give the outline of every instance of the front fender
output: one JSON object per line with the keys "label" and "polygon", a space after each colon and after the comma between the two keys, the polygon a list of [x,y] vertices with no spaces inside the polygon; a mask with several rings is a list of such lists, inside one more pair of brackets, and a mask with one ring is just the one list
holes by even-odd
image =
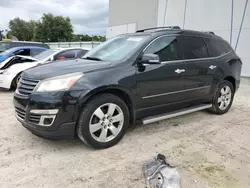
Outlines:
{"label": "front fender", "polygon": [[98,87],[92,90],[83,90],[79,95],[77,103],[75,107],[75,109],[73,117],[74,121],[77,121],[78,117],[82,110],[84,106],[93,96],[98,94],[108,92],[106,93],[111,93],[111,91],[113,91],[122,92],[128,96],[131,101],[132,105],[131,103],[132,107],[134,104],[134,98],[132,92],[128,90],[125,88],[121,87],[117,85],[110,85],[108,86],[104,86]]}

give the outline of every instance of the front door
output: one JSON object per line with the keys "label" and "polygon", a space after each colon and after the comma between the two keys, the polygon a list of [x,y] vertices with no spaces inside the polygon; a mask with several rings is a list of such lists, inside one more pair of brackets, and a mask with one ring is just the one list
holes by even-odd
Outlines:
{"label": "front door", "polygon": [[152,65],[145,65],[141,67],[137,67],[137,73],[136,77],[137,81],[137,94],[138,100],[137,109],[150,109],[166,105],[167,104],[182,100],[182,93],[180,92],[183,88],[183,78],[182,76],[185,71],[186,67],[186,63],[180,59],[179,40],[179,36],[161,36],[153,41],[144,51],[144,54],[151,53],[159,55],[162,64]]}

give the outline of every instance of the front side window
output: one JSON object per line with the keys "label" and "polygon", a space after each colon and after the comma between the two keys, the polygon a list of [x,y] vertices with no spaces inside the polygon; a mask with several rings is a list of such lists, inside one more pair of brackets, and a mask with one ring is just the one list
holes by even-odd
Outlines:
{"label": "front side window", "polygon": [[180,55],[178,47],[178,42],[176,37],[174,36],[165,36],[157,39],[144,50],[144,53],[152,53],[158,55],[161,61],[161,62],[168,61],[180,60]]}
{"label": "front side window", "polygon": [[73,59],[76,57],[76,53],[75,50],[68,50],[63,52],[62,52],[56,55],[55,58],[57,60]]}
{"label": "front side window", "polygon": [[21,50],[18,50],[12,54],[16,55],[29,56],[30,56],[30,49],[25,49]]}
{"label": "front side window", "polygon": [[122,35],[115,37],[103,43],[91,50],[85,55],[82,57],[85,59],[89,59],[87,58],[93,59],[97,59],[101,61],[118,61],[130,56],[130,55],[134,53],[137,48],[147,39],[148,39],[149,35]]}
{"label": "front side window", "polygon": [[31,53],[30,51],[32,57],[33,57],[39,54],[45,50],[41,49],[31,49]]}
{"label": "front side window", "polygon": [[201,37],[183,36],[182,43],[183,53],[184,59],[194,59],[207,58],[208,56],[208,51],[205,43]]}
{"label": "front side window", "polygon": [[84,56],[88,51],[86,50],[78,50],[76,51],[77,57],[78,58],[80,58]]}
{"label": "front side window", "polygon": [[227,53],[232,49],[230,47],[225,41],[221,40],[206,38],[204,38],[205,41],[208,47],[209,55],[211,57],[217,57]]}

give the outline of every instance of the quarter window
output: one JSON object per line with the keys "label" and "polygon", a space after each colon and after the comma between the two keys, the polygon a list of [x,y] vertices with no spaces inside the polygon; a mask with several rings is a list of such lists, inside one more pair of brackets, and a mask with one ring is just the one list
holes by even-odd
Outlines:
{"label": "quarter window", "polygon": [[217,57],[227,53],[231,50],[230,46],[224,41],[222,40],[218,40],[214,39],[204,38],[205,41],[208,47],[209,55],[211,57]]}
{"label": "quarter window", "polygon": [[158,55],[160,59],[162,62],[167,61],[179,60],[180,58],[180,54],[178,48],[178,42],[176,37],[174,36],[168,36],[164,37],[161,37],[157,39],[151,44],[148,46],[144,52],[145,54],[148,53],[152,53]]}
{"label": "quarter window", "polygon": [[205,43],[202,38],[199,37],[183,36],[183,40],[182,44],[183,48],[183,53],[184,59],[192,59],[207,58],[208,56],[208,51]]}

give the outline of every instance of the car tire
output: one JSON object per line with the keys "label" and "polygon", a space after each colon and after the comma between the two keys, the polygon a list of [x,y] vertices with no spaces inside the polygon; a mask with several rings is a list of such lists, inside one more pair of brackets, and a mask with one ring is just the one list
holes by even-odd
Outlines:
{"label": "car tire", "polygon": [[215,114],[221,115],[227,113],[231,107],[234,98],[235,90],[231,82],[227,81],[228,80],[223,80],[218,87],[213,98],[212,104],[212,108],[209,109],[209,111]]}
{"label": "car tire", "polygon": [[121,140],[124,135],[129,123],[129,111],[127,106],[124,101],[120,98],[114,95],[106,93],[108,94],[101,94],[94,97],[85,105],[79,117],[77,124],[77,134],[80,139],[85,143],[91,147],[97,149],[102,149],[110,147],[116,144]]}
{"label": "car tire", "polygon": [[16,89],[19,81],[21,77],[21,73],[19,73],[13,80],[12,84],[12,88],[15,89]]}

